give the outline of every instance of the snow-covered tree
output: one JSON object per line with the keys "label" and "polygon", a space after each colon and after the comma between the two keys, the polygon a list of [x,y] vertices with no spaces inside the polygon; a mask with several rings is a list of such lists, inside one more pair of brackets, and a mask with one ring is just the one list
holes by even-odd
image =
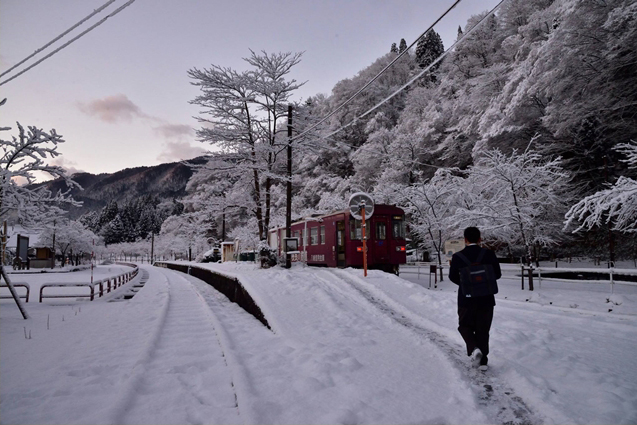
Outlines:
{"label": "snow-covered tree", "polygon": [[[423,37],[419,40],[416,46],[415,57],[416,61],[421,68],[425,68],[435,61],[444,51],[444,46],[440,35],[432,29]],[[439,66],[436,65],[432,72]]]}
{"label": "snow-covered tree", "polygon": [[81,252],[89,253],[93,250],[94,244],[100,245],[102,239],[78,221],[70,220],[56,220],[54,225],[44,230],[40,237],[40,241],[47,246],[54,247],[56,252],[64,257],[72,252],[78,254]]}
{"label": "snow-covered tree", "polygon": [[487,152],[484,156],[468,173],[468,183],[462,187],[469,202],[465,201],[456,211],[454,218],[459,228],[471,225],[477,225],[494,238],[513,246],[520,245],[524,247],[529,261],[535,257],[534,248],[551,245],[558,241],[561,233],[561,227],[558,217],[565,209],[569,199],[568,182],[569,176],[561,167],[559,158],[546,159],[536,152],[529,149],[520,154],[514,150],[511,155],[505,155],[497,149]]}
{"label": "snow-covered tree", "polygon": [[157,248],[156,253],[167,255],[171,253],[182,253],[184,258],[196,257],[198,253],[207,251],[217,241],[208,237],[206,230],[205,217],[197,213],[189,213],[185,213],[168,217],[163,223],[159,237],[155,239]]}
{"label": "snow-covered tree", "polygon": [[449,169],[439,169],[429,181],[422,183],[417,183],[409,186],[402,191],[400,204],[404,206],[411,219],[411,232],[420,240],[425,242],[425,247],[431,249],[437,256],[439,265],[442,265],[442,259],[440,254],[443,250],[445,241],[458,234],[458,229],[454,220],[454,215],[459,203],[458,194],[462,193],[459,186],[465,183],[462,178],[458,177]]}
{"label": "snow-covered tree", "polygon": [[[45,160],[54,158],[60,155],[57,151],[58,145],[64,142],[63,138],[53,128],[49,133],[30,125],[27,129],[18,123],[18,137],[11,137],[11,140],[0,139],[0,146],[2,150],[0,158],[0,219],[6,219],[10,214],[15,216],[18,222],[27,227],[41,227],[64,212],[58,207],[63,204],[78,206],[81,205],[70,196],[71,187],[80,187],[65,172],[61,167],[47,164]],[[47,173],[56,178],[64,178],[68,187],[68,191],[54,194],[42,186],[37,187],[31,186],[35,181],[37,172]],[[10,128],[3,128],[0,130],[10,130]]]}
{"label": "snow-covered tree", "polygon": [[271,187],[278,177],[277,171],[278,157],[286,143],[286,128],[280,124],[287,116],[287,103],[292,93],[302,85],[295,80],[285,81],[292,68],[300,62],[301,53],[258,54],[251,51],[251,57],[244,59],[253,69],[241,72],[215,65],[203,70],[193,68],[187,73],[194,80],[192,84],[199,87],[203,93],[191,102],[204,108],[198,120],[204,126],[196,132],[199,140],[217,147],[225,163],[212,172],[223,178],[230,177],[251,190],[251,204],[245,206],[257,219],[259,236],[262,240],[266,239],[271,217]]}
{"label": "snow-covered tree", "polygon": [[[570,208],[565,216],[566,220],[565,228],[575,222],[580,222],[579,226],[573,230],[573,234],[582,230],[590,230],[603,224],[609,225],[612,230],[629,233],[637,232],[637,181],[622,175],[615,183],[604,189],[584,198]],[[622,153],[627,157],[623,162],[627,163],[630,168],[637,168],[637,144],[622,143],[617,145],[616,150]]]}

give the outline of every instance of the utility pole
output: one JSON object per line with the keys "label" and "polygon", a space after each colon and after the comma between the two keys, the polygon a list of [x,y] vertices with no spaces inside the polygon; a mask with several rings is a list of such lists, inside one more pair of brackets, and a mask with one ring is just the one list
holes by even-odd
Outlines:
{"label": "utility pole", "polygon": [[151,245],[150,264],[152,265],[154,261],[154,232],[151,232]]}
{"label": "utility pole", "polygon": [[56,237],[56,220],[54,220],[54,226],[52,238],[52,242],[53,260],[52,269],[55,268],[55,263],[56,257],[55,253],[56,253],[55,241]]}
{"label": "utility pole", "polygon": [[[286,202],[286,238],[291,238],[291,212],[292,190],[292,114],[293,108],[291,104],[288,107],[288,135],[287,158],[287,179]],[[291,268],[291,254],[286,253],[286,268]],[[287,245],[286,250],[287,252]]]}
{"label": "utility pole", "polygon": [[[609,268],[615,267],[615,256],[614,239],[612,229],[612,225],[611,220],[608,220],[608,229],[609,251],[609,265],[608,263]],[[605,180],[607,184],[609,182],[608,161],[608,157],[604,155],[604,162]]]}
{"label": "utility pole", "polygon": [[6,261],[6,253],[7,237],[7,233],[8,229],[7,226],[7,222],[8,221],[4,220],[3,225],[3,231],[1,243],[2,243],[2,261],[0,265],[4,265]]}

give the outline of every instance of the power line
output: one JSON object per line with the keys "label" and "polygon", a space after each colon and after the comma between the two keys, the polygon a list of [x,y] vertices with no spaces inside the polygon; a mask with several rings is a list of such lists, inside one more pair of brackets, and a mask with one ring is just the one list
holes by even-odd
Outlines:
{"label": "power line", "polygon": [[136,0],[129,0],[129,1],[102,19],[95,24],[55,50],[21,71],[17,74],[1,82],[0,81],[0,86],[14,79],[28,71],[42,62],[55,54],[69,45],[105,22],[107,19],[116,15],[124,9],[132,4]]}
{"label": "power line", "polygon": [[410,45],[375,76],[363,86],[355,93],[319,121],[303,132],[293,138],[293,140],[301,137],[309,132],[328,119],[344,107],[375,81],[395,63],[403,56],[423,37],[455,7],[461,0],[456,0],[447,10],[418,37]]}
{"label": "power line", "polygon": [[42,47],[36,50],[30,55],[7,70],[1,73],[0,76],[1,77],[7,74],[27,61],[37,54],[51,45],[70,32],[107,7],[111,4],[117,0],[109,0],[103,5],[96,9],[90,14],[62,33],[48,43]]}
{"label": "power line", "polygon": [[[464,40],[488,19],[506,0],[502,0],[461,38],[457,40],[441,55],[433,62],[402,86],[391,94],[371,108],[348,123],[324,136],[320,137],[322,140],[328,138],[350,126],[380,107],[425,74],[434,66],[441,61],[460,43]],[[444,168],[431,164],[427,164],[416,161],[407,161],[415,164],[437,168]],[[316,124],[314,126],[296,136],[295,139],[301,137],[312,129],[316,127]],[[374,151],[376,154],[389,156],[391,154],[384,154],[378,151]],[[353,147],[343,142],[336,141],[350,148]],[[368,150],[363,145],[356,149]]]}

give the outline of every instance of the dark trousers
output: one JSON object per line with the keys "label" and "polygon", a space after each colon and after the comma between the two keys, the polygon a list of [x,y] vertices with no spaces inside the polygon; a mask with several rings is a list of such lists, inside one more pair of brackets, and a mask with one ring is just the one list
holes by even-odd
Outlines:
{"label": "dark trousers", "polygon": [[489,352],[489,333],[493,317],[494,306],[481,306],[479,307],[458,307],[459,325],[458,330],[466,344],[468,356],[477,348],[486,356]]}

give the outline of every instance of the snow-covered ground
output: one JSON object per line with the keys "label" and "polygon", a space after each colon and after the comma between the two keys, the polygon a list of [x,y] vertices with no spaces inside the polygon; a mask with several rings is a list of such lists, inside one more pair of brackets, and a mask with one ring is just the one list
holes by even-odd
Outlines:
{"label": "snow-covered ground", "polygon": [[[291,271],[278,268],[259,270],[252,263],[197,264],[240,279],[261,308],[272,329],[267,328],[205,283],[179,272],[142,265],[140,275],[117,291],[128,291],[132,285],[148,282],[132,299],[115,303],[104,297],[92,302],[67,299],[36,302],[38,284],[51,280],[86,279],[89,271],[50,275],[11,275],[15,281],[29,281],[32,292],[27,308],[32,319],[23,320],[11,299],[0,301],[0,423],[12,423],[396,423],[637,423],[637,285],[615,284],[611,291],[610,284],[545,280],[533,293],[520,290],[520,281],[511,268],[500,282],[493,326],[489,372],[483,374],[470,365],[457,330],[455,286],[446,279],[430,290],[428,273],[419,277],[405,267],[400,278],[373,270],[366,279],[361,271],[308,268],[295,264]],[[117,274],[126,269],[119,266],[97,267],[95,275]]]}

